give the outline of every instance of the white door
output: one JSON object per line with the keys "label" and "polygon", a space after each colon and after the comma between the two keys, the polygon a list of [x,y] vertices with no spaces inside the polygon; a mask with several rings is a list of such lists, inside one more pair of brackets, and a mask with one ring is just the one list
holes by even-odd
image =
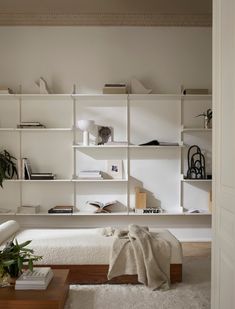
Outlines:
{"label": "white door", "polygon": [[213,219],[212,270],[212,309],[235,309],[235,0],[214,0],[213,7],[213,91],[214,116],[213,131],[213,145],[214,161],[213,166],[214,170],[213,175],[215,181],[213,185],[214,196]]}

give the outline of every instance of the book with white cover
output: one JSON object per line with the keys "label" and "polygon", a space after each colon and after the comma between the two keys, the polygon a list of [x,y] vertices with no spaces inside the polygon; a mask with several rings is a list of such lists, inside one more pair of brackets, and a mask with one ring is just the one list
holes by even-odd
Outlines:
{"label": "book with white cover", "polygon": [[28,290],[33,289],[31,290],[38,289],[46,289],[48,285],[53,277],[53,272],[50,267],[36,267],[32,272],[28,270],[21,275],[16,281],[15,288],[17,290]]}

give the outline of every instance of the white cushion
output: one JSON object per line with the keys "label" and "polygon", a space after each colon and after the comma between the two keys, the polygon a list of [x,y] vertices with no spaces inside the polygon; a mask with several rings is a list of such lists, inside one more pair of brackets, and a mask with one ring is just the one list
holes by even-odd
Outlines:
{"label": "white cushion", "polygon": [[7,240],[11,237],[14,237],[14,235],[18,230],[19,232],[20,227],[18,223],[17,222],[13,220],[10,220],[5,222],[1,224],[0,225],[0,244],[1,244]]}
{"label": "white cushion", "polygon": [[[100,229],[92,228],[90,229],[28,229],[20,231],[17,235],[18,242],[23,242],[27,240],[33,240],[28,247],[33,249],[35,254],[43,256],[43,260],[39,261],[40,264],[68,264],[80,265],[101,264],[108,265],[110,253],[113,241],[113,237],[106,237],[101,234]],[[151,230],[160,232],[161,236],[171,244],[172,251],[171,264],[182,264],[182,252],[181,245],[177,239],[167,230]]]}

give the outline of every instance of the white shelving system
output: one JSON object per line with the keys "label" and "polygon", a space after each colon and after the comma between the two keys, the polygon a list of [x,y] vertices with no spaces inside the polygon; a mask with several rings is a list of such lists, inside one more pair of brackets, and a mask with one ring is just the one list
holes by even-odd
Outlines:
{"label": "white shelving system", "polygon": [[[140,216],[134,212],[135,197],[134,188],[139,185],[147,194],[147,200],[148,206],[155,207],[161,206],[167,212],[156,214],[150,214],[142,216],[196,216],[211,215],[207,212],[198,214],[190,214],[183,211],[187,208],[196,207],[207,210],[206,196],[211,188],[211,180],[200,180],[184,179],[183,175],[186,171],[185,159],[188,146],[196,143],[207,153],[211,153],[210,143],[212,130],[203,128],[202,119],[193,117],[211,107],[211,95],[203,95],[158,94],[142,95],[133,94],[127,95],[78,94],[15,94],[11,95],[0,95],[0,140],[1,150],[5,149],[18,158],[28,157],[34,171],[41,172],[52,172],[58,175],[56,180],[27,180],[15,179],[4,181],[4,188],[0,192],[0,208],[6,208],[12,211],[5,213],[0,213],[1,216],[17,215],[16,210],[18,206],[28,204],[41,204],[41,213],[35,215],[54,216],[47,213],[48,209],[56,205],[71,204],[75,206],[77,210],[74,214],[65,216],[101,216],[93,213],[94,209],[86,204],[86,200],[95,200],[99,199],[103,201],[118,200],[118,204],[110,214],[102,214],[102,216]],[[125,141],[127,144],[97,146],[97,145],[83,146],[81,133],[76,127],[77,119],[94,119],[97,125],[113,126],[114,141]],[[88,168],[106,170],[106,161],[111,159],[122,160],[124,167],[124,174],[123,179],[105,179],[101,180],[77,179],[78,170]],[[18,129],[16,124],[22,121],[39,121],[47,126],[42,129]],[[180,146],[140,146],[138,145],[155,139],[162,141],[178,142]],[[197,206],[188,196],[194,196],[201,204]]]}

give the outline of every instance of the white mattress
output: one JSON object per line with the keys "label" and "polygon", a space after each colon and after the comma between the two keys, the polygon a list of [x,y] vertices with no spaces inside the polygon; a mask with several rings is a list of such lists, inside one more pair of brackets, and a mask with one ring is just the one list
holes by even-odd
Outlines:
{"label": "white mattress", "polygon": [[[19,243],[23,242],[27,240],[32,240],[31,244],[27,247],[34,249],[35,254],[43,256],[43,260],[37,263],[44,264],[73,264],[77,265],[102,264],[109,264],[109,257],[111,248],[113,241],[113,237],[106,237],[101,234],[100,229],[92,228],[94,229],[28,229],[19,231],[16,236]],[[161,230],[151,229],[151,231],[157,231],[161,233],[162,237],[168,241],[171,245],[172,249],[171,264],[182,264],[182,252],[181,245],[177,239],[167,230]]]}

